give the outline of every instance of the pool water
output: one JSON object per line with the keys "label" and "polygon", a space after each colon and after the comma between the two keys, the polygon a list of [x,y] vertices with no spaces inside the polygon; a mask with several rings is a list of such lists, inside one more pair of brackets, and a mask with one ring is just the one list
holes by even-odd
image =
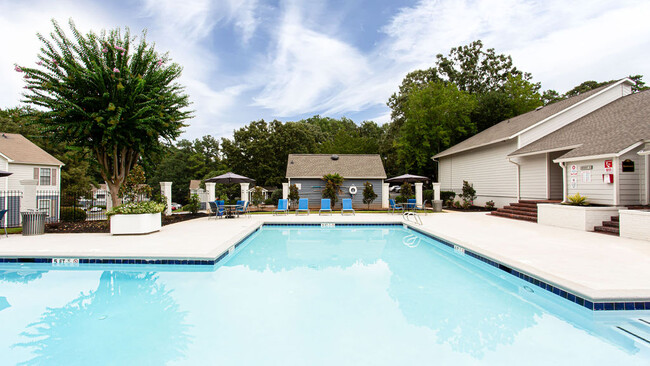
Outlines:
{"label": "pool water", "polygon": [[650,350],[648,344],[621,331],[617,326],[650,319],[650,311],[592,312],[472,258],[456,252],[430,238],[400,226],[302,227],[263,226],[217,266],[87,265],[66,268],[42,264],[0,265],[0,364],[93,365],[189,365],[208,364],[231,365],[552,365],[650,365]]}

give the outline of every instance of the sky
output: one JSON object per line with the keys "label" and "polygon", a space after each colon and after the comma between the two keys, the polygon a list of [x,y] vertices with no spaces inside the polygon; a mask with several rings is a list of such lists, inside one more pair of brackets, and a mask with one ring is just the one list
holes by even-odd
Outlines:
{"label": "sky", "polygon": [[19,107],[24,84],[21,74],[14,72],[14,64],[32,65],[41,45],[35,33],[50,34],[52,18],[65,26],[71,18],[82,32],[128,26],[135,35],[146,29],[148,41],[154,41],[158,52],[168,52],[171,59],[183,66],[183,74],[179,81],[189,94],[194,114],[181,137],[191,139],[210,134],[218,138],[231,136],[234,130],[256,119],[292,121],[316,115],[338,118],[345,116],[359,123],[369,119],[381,124],[390,121],[390,111],[386,103],[408,72],[433,66],[436,55],[478,39],[498,53],[512,55],[514,66],[533,75],[533,81],[541,83],[543,90],[552,89],[562,93],[587,80],[604,81],[642,73],[650,85],[650,1],[602,0],[491,0],[477,1],[455,0],[303,0],[272,1],[256,0],[103,0],[83,1],[61,0],[0,0],[0,108]]}

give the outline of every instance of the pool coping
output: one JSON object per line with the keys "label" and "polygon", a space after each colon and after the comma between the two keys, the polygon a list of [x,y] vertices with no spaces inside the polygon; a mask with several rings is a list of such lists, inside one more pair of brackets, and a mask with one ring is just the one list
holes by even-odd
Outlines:
{"label": "pool coping", "polygon": [[380,225],[403,226],[427,236],[455,250],[456,253],[469,256],[563,298],[592,311],[650,310],[650,299],[629,297],[598,297],[587,295],[585,291],[591,289],[564,278],[557,277],[538,268],[519,263],[512,263],[514,260],[462,241],[427,229],[411,222],[397,219],[356,222],[341,222],[337,220],[305,221],[271,221],[263,220],[250,225],[228,239],[203,256],[182,257],[178,256],[112,256],[90,255],[79,257],[64,255],[60,257],[44,256],[24,256],[0,257],[0,263],[38,263],[58,265],[97,264],[176,265],[191,265],[214,266],[233,252],[239,245],[264,226],[319,226],[333,224],[337,226],[375,226]]}

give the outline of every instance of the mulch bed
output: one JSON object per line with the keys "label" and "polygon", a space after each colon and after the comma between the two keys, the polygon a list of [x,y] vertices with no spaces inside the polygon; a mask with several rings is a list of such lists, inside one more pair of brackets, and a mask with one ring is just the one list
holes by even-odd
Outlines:
{"label": "mulch bed", "polygon": [[[45,233],[110,233],[109,220],[98,220],[96,221],[70,222],[62,222],[49,224],[45,225]],[[198,213],[196,214],[180,214],[162,217],[162,226],[168,225],[184,221],[205,217],[208,215],[204,213]]]}

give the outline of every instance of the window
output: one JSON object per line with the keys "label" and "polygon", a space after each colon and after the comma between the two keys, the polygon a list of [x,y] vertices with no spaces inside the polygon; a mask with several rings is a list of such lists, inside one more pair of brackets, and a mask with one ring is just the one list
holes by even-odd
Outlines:
{"label": "window", "polygon": [[43,211],[48,213],[48,215],[51,215],[51,207],[50,202],[52,202],[48,199],[39,199],[38,202],[38,209],[39,211]]}
{"label": "window", "polygon": [[42,185],[51,185],[51,170],[48,168],[41,168],[40,171],[40,179],[39,184]]}

